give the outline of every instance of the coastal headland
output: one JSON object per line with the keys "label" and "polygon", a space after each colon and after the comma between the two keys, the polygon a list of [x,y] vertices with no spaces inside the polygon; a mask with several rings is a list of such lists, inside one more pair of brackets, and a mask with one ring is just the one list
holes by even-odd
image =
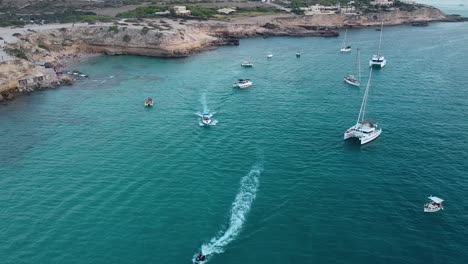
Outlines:
{"label": "coastal headland", "polygon": [[42,89],[73,83],[74,76],[63,72],[68,65],[97,55],[134,55],[173,58],[189,56],[194,53],[224,45],[239,45],[239,39],[253,37],[292,36],[339,37],[338,28],[357,28],[377,26],[383,21],[385,25],[414,24],[418,25],[436,21],[461,21],[460,17],[449,16],[434,7],[424,6],[411,11],[395,10],[386,12],[359,14],[331,14],[299,15],[288,13],[267,14],[259,16],[245,17],[235,17],[231,19],[211,19],[203,20],[172,17],[139,19],[137,22],[124,19],[114,22],[84,24],[80,23],[54,24],[27,26],[19,28],[11,27],[0,27],[0,42],[3,48],[0,66],[0,101],[11,100],[18,95]]}

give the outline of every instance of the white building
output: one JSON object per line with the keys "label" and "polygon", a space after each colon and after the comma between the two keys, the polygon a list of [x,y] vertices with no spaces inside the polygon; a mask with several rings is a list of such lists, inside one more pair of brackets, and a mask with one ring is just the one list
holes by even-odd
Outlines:
{"label": "white building", "polygon": [[371,1],[370,4],[376,6],[390,6],[394,5],[394,1],[392,0],[373,0],[375,1]]}
{"label": "white building", "polygon": [[191,11],[186,9],[186,6],[174,6],[173,9],[176,15],[184,16],[192,14],[191,13]]}
{"label": "white building", "polygon": [[339,11],[341,9],[339,3],[338,5],[330,6],[324,6],[316,4],[316,5],[311,6],[307,7],[302,7],[299,9],[303,10],[305,15],[324,14],[334,14]]}
{"label": "white building", "polygon": [[227,15],[236,11],[236,9],[234,8],[221,8],[223,9],[218,9],[217,11],[218,13]]}

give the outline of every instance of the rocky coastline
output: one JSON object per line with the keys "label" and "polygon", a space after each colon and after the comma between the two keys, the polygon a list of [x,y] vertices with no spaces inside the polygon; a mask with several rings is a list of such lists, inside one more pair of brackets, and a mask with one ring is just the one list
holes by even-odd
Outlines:
{"label": "rocky coastline", "polygon": [[138,25],[118,24],[106,24],[87,26],[75,26],[31,32],[18,37],[18,42],[6,45],[5,50],[18,59],[0,64],[0,102],[10,100],[19,95],[31,92],[35,90],[72,84],[75,77],[64,73],[65,68],[71,64],[92,57],[102,55],[134,55],[173,58],[180,57],[186,57],[198,52],[224,45],[238,45],[241,38],[280,36],[296,36],[337,37],[339,28],[357,28],[378,26],[383,20],[385,25],[415,24],[420,26],[433,21],[458,22],[467,19],[457,16],[448,16],[436,8],[424,7],[412,12],[396,11],[376,14],[354,15],[322,15],[302,16],[292,15],[254,19],[241,21],[201,21],[160,19],[146,20]]}

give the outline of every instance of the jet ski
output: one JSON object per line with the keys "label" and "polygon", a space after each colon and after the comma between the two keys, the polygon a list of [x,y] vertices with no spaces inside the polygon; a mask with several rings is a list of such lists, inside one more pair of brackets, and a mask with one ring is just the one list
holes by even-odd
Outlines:
{"label": "jet ski", "polygon": [[206,259],[206,256],[202,254],[204,253],[200,252],[199,253],[198,255],[195,259],[194,264],[199,264],[203,263]]}

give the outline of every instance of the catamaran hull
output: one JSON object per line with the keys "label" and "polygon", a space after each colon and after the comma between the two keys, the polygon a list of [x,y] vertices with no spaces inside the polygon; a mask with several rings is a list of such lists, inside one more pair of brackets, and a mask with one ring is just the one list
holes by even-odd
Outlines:
{"label": "catamaran hull", "polygon": [[354,128],[355,127],[351,127],[349,130],[344,133],[344,140],[346,140],[352,138],[357,138],[360,142],[361,146],[362,145],[366,144],[376,139],[381,134],[382,130],[380,129],[376,130],[373,132],[369,134],[365,134],[361,132],[357,132],[353,130]]}
{"label": "catamaran hull", "polygon": [[377,130],[373,133],[370,135],[364,136],[360,138],[361,145],[367,144],[368,143],[374,140],[379,136],[380,136],[380,135],[382,131],[380,128],[379,130]]}
{"label": "catamaran hull", "polygon": [[377,68],[381,68],[385,67],[386,63],[386,60],[384,60],[380,62],[373,62],[372,60],[370,61],[369,62],[369,66],[372,67]]}

